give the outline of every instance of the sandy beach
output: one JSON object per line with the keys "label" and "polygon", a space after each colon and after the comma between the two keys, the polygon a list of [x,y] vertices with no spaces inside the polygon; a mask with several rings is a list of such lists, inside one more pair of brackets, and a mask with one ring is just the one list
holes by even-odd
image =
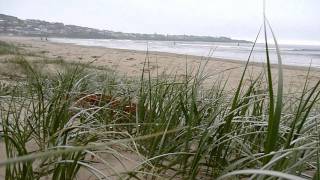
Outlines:
{"label": "sandy beach", "polygon": [[34,180],[98,180],[135,179],[142,180],[188,179],[192,180],[273,179],[320,180],[320,120],[320,60],[319,11],[320,1],[272,1],[260,0],[228,1],[196,0],[180,1],[147,0],[133,1],[102,0],[82,1],[24,1],[12,0],[1,3],[0,24],[0,180]]}
{"label": "sandy beach", "polygon": [[[100,47],[82,46],[70,44],[59,43],[55,43],[48,41],[41,41],[40,38],[28,37],[20,37],[0,36],[0,40],[11,43],[32,53],[41,54],[48,58],[61,58],[67,61],[86,63],[92,62],[93,65],[101,67],[106,67],[114,70],[120,74],[132,77],[140,77],[146,57],[146,52],[142,51],[115,49]],[[150,63],[149,70],[154,74],[164,72],[171,74],[181,75],[185,74],[187,64],[189,72],[194,71],[200,64],[204,64],[208,58],[209,60],[205,67],[205,71],[210,77],[209,79],[214,79],[223,77],[228,80],[227,88],[234,88],[239,80],[245,64],[245,62],[235,60],[211,58],[204,57],[157,52],[148,52],[148,56]],[[284,80],[284,87],[287,89],[292,89],[301,88],[305,81],[308,68],[295,66],[283,66]],[[248,69],[249,70],[247,74],[257,75],[264,71],[265,64],[261,63],[252,63]],[[313,68],[310,73],[309,79],[311,83],[313,83],[320,79],[320,74],[319,69]],[[274,80],[277,76],[277,65],[272,65]],[[1,57],[2,60],[7,58]]]}
{"label": "sandy beach", "polygon": [[[149,71],[154,75],[163,72],[174,75],[184,75],[186,70],[186,65],[189,72],[195,69],[201,65],[205,65],[205,72],[210,76],[205,84],[210,86],[210,82],[217,79],[224,80],[228,79],[227,88],[230,90],[236,87],[244,68],[245,62],[223,59],[218,59],[194,56],[188,56],[170,53],[148,52],[148,56],[146,56],[147,52],[139,51],[115,49],[100,47],[81,46],[70,44],[55,43],[48,41],[42,41],[38,38],[24,37],[8,37],[0,36],[0,40],[11,43],[29,53],[24,55],[26,59],[49,60],[63,59],[68,62],[92,63],[93,66],[108,68],[114,70],[121,75],[125,75],[134,78],[138,78],[141,74],[146,57],[148,57],[150,62]],[[308,68],[293,66],[283,66],[284,80],[284,87],[287,92],[291,90],[301,90],[307,76]],[[125,161],[129,166],[122,167],[113,157],[105,157],[111,162],[116,163],[115,169],[120,172],[132,169],[139,162],[138,158],[129,153],[133,160],[135,158],[134,163]],[[265,64],[259,63],[251,63],[248,69],[246,80],[250,81],[250,75],[256,76],[263,72]],[[312,68],[309,77],[310,84],[313,84],[320,79],[320,73],[318,69]],[[12,56],[2,55],[0,58],[0,71],[6,71],[5,67],[1,69],[4,61],[9,61]],[[80,179],[90,179],[90,174],[84,170],[80,170]],[[4,151],[4,145],[0,142],[0,157],[5,158]],[[277,65],[272,65],[272,69],[275,82],[277,75]],[[4,177],[5,168],[0,168],[0,178]],[[99,163],[96,167],[103,171],[105,174],[110,175],[108,171],[103,169],[103,166],[99,168]],[[50,66],[48,63],[44,66]],[[208,58],[207,64],[205,63]]]}

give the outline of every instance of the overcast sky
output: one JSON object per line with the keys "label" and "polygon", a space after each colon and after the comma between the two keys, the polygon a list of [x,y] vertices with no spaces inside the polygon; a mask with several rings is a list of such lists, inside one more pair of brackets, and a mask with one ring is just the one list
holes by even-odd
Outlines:
{"label": "overcast sky", "polygon": [[[148,33],[177,34],[208,35],[213,36],[225,36],[253,40],[262,21],[261,13],[262,9],[262,0],[0,0],[0,13],[16,16],[23,19],[40,19],[44,20],[84,26],[102,29],[127,32]],[[280,41],[285,42],[315,42],[320,43],[320,0],[267,0],[267,15]]]}

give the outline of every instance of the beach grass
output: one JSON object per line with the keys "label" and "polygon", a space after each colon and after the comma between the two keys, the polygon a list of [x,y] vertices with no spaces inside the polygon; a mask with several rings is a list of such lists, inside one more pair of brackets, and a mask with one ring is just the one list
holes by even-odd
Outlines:
{"label": "beach grass", "polygon": [[0,55],[11,54],[13,54],[17,52],[17,47],[11,44],[7,43],[3,41],[0,41]]}
{"label": "beach grass", "polygon": [[[278,52],[279,70],[277,78],[273,80],[268,53],[268,42],[266,42],[267,71],[257,76],[250,76],[250,81],[244,80],[251,54],[250,54],[237,88],[232,91],[226,91],[226,81],[218,78],[209,86],[202,86],[207,77],[205,71],[205,61],[194,71],[190,73],[186,64],[185,76],[178,76],[173,74],[159,73],[155,77],[151,76],[148,52],[140,79],[124,77],[110,70],[92,66],[91,64],[69,63],[62,59],[57,60],[29,61],[12,45],[0,43],[1,54],[12,54],[14,58],[4,63],[14,63],[25,76],[16,83],[1,83],[0,88],[1,142],[4,146],[7,159],[0,160],[0,167],[4,168],[5,179],[41,179],[46,177],[53,179],[74,179],[83,177],[83,171],[94,179],[222,179],[319,179],[319,133],[318,129],[320,82],[312,86],[308,84],[308,75],[303,88],[295,93],[286,94],[283,92],[280,51]],[[43,67],[47,65],[58,65],[59,69],[47,74],[39,66]],[[268,23],[266,19],[262,29],[266,40]]]}

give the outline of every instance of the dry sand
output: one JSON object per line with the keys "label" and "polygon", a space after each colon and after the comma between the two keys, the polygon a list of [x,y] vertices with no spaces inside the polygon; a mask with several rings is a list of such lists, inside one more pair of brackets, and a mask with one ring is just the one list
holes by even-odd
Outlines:
{"label": "dry sand", "polygon": [[[38,38],[24,37],[16,37],[0,36],[0,40],[12,43],[27,50],[28,51],[39,54],[43,54],[47,57],[52,58],[60,57],[67,61],[86,63],[94,61],[92,65],[107,67],[117,71],[120,74],[136,77],[141,75],[143,66],[146,56],[146,52],[142,51],[129,50],[113,49],[101,47],[94,47],[60,43],[55,43],[48,41],[42,41]],[[166,71],[164,72],[180,75],[185,74],[186,64],[188,64],[188,70],[191,71],[200,65],[200,63],[204,63],[206,58],[197,56],[189,56],[169,53],[155,52],[149,52],[150,66],[149,66],[152,73],[161,72]],[[224,78],[228,78],[228,88],[234,88],[239,80],[244,66],[244,62],[233,60],[211,58],[206,65],[206,72],[211,75],[212,79],[223,76]],[[294,89],[301,88],[306,78],[307,71],[307,67],[284,66],[284,87],[287,89]],[[264,71],[265,64],[259,63],[254,63],[249,68],[249,72],[256,75]],[[320,79],[320,69],[312,69],[309,79],[313,83]],[[273,65],[273,75],[276,80],[277,72],[276,65]]]}

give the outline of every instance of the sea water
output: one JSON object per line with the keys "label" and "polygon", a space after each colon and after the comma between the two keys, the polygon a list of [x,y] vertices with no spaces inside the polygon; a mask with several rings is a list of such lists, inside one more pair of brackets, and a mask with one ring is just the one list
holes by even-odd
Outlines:
{"label": "sea water", "polygon": [[[247,61],[249,55],[253,45],[252,43],[231,43],[209,42],[172,41],[156,41],[134,40],[97,39],[84,39],[62,38],[50,38],[49,40],[53,42],[64,43],[68,43],[86,46],[96,46],[109,48],[134,50],[164,52],[188,55],[192,55],[217,58],[228,59],[243,61]],[[282,60],[282,63],[286,65],[301,66],[310,66],[320,68],[320,45],[293,45],[279,44],[280,48]],[[252,54],[250,61],[257,62],[265,62],[265,45],[261,43],[257,43]],[[277,64],[278,60],[276,54],[276,50],[274,45],[269,45],[271,63]]]}

